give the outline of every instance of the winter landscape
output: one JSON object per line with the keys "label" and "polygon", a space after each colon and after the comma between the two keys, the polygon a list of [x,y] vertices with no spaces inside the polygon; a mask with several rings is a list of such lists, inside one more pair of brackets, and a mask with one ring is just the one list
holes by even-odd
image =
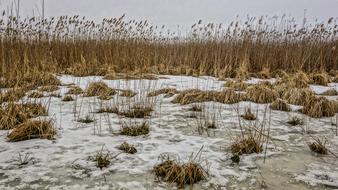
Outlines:
{"label": "winter landscape", "polygon": [[11,8],[4,8],[0,21],[0,189],[228,189],[232,190],[249,189],[298,189],[303,190],[338,189],[338,19],[333,17],[320,21],[298,23],[297,19],[288,16],[272,17],[267,16],[240,18],[226,24],[206,22],[198,19],[186,32],[169,29],[161,25],[154,25],[145,20],[130,19],[125,15],[114,18],[103,18],[98,21],[80,15],[46,16],[42,8],[40,16],[21,17],[19,13],[20,1],[13,1]]}

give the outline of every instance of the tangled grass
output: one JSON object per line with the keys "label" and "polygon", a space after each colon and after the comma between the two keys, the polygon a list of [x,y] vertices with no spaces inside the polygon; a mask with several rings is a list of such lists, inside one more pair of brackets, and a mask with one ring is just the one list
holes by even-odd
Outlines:
{"label": "tangled grass", "polygon": [[56,133],[56,129],[55,129],[51,120],[47,121],[33,121],[29,120],[20,124],[9,133],[8,137],[8,141],[13,142],[28,140],[36,138],[44,139],[48,139],[51,140],[54,136]]}

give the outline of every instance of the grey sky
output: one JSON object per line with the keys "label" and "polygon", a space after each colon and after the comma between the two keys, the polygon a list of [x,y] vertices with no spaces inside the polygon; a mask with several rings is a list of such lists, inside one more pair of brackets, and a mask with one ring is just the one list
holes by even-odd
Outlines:
{"label": "grey sky", "polygon": [[[310,20],[317,18],[321,20],[331,17],[338,17],[338,0],[46,0],[46,16],[72,15],[79,14],[97,20],[107,17],[118,17],[125,13],[129,18],[140,20],[146,19],[153,24],[161,25],[163,24],[171,28],[175,27],[179,25],[187,27],[201,19],[206,22],[228,22],[234,19],[238,15],[244,17],[248,14],[251,16],[256,16],[269,15],[269,16],[286,14],[294,17],[298,20],[302,20],[304,9],[307,9],[307,18]],[[41,0],[21,0],[20,11],[21,15],[32,15],[34,9],[35,15],[38,15],[38,11],[41,7]],[[13,0],[0,0],[1,11],[7,8]]]}

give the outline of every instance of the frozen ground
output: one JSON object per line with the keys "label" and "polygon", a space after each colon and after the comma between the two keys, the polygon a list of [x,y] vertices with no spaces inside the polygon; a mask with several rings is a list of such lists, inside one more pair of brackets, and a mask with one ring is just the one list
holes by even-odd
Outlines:
{"label": "frozen ground", "polygon": [[[262,184],[266,184],[269,189],[338,189],[338,159],[332,155],[319,156],[311,153],[306,143],[311,139],[308,134],[315,136],[325,136],[329,141],[329,149],[338,155],[338,137],[334,135],[334,118],[324,118],[318,119],[308,118],[296,112],[289,113],[277,111],[271,111],[271,140],[267,147],[265,164],[263,154],[242,155],[240,165],[231,164],[229,146],[239,131],[238,125],[237,108],[242,112],[246,106],[257,112],[260,120],[263,116],[263,112],[267,105],[248,102],[230,105],[209,102],[205,103],[208,114],[217,114],[218,128],[202,134],[198,133],[196,119],[186,117],[191,113],[188,109],[191,105],[183,106],[171,103],[172,98],[167,98],[161,95],[154,99],[157,106],[150,121],[151,125],[150,133],[145,136],[131,137],[119,135],[121,118],[114,114],[98,114],[94,112],[102,105],[108,105],[120,102],[128,103],[128,99],[115,95],[111,101],[101,101],[94,97],[85,97],[75,96],[76,101],[70,102],[62,102],[60,98],[50,97],[29,100],[25,98],[21,101],[35,101],[49,104],[49,117],[54,119],[59,134],[52,140],[42,140],[38,139],[13,143],[7,142],[6,137],[9,131],[0,131],[0,189],[170,189],[176,186],[157,181],[151,171],[154,165],[159,163],[158,157],[165,152],[178,157],[184,161],[188,160],[192,152],[198,152],[203,145],[202,159],[210,174],[208,179],[195,185],[193,189],[260,189]],[[167,87],[174,87],[179,90],[195,88],[206,90],[220,90],[224,82],[211,77],[164,76],[157,81],[141,80],[130,81],[118,80],[104,80],[111,88],[126,89],[132,89],[139,93],[136,99],[152,90]],[[118,155],[108,168],[101,170],[87,157],[92,156],[104,146],[104,150],[108,150],[113,154],[121,153],[116,147],[125,141],[136,146],[138,152],[133,155],[123,153]],[[72,83],[84,89],[90,82],[103,80],[101,77],[74,77],[65,75],[59,77],[64,84]],[[293,127],[285,123],[290,115],[300,115],[308,123],[307,127]],[[85,124],[77,122],[77,118],[87,115],[95,117],[95,123]],[[20,166],[17,161],[19,153],[23,155],[28,154],[31,159],[27,165]],[[319,93],[330,88],[338,88],[338,84],[329,84],[330,87],[310,86],[313,90]],[[63,95],[69,88],[63,85],[59,91]],[[250,83],[255,83],[259,80],[251,80]]]}

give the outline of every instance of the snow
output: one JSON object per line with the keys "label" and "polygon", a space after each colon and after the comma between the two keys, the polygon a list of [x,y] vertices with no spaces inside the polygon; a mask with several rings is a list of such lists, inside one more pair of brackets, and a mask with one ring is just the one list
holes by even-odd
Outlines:
{"label": "snow", "polygon": [[[268,160],[281,159],[287,164],[295,162],[284,153],[299,154],[299,159],[303,159],[310,164],[306,166],[294,164],[295,171],[289,177],[296,176],[297,187],[305,187],[315,185],[325,185],[338,188],[338,162],[332,155],[324,157],[325,163],[309,151],[306,142],[309,138],[300,128],[289,126],[286,122],[291,113],[272,111],[271,122],[270,140],[265,153],[241,156],[241,161],[239,165],[231,164],[229,146],[239,132],[237,112],[237,106],[241,113],[247,107],[251,107],[254,113],[258,112],[259,118],[262,118],[267,104],[256,104],[252,102],[240,102],[239,104],[229,105],[212,102],[203,103],[209,114],[215,113],[219,115],[218,128],[207,133],[198,134],[195,119],[187,118],[189,105],[183,106],[171,103],[172,98],[166,98],[162,95],[156,98],[156,108],[150,120],[151,127],[148,135],[135,137],[131,137],[119,135],[120,123],[123,119],[114,114],[99,114],[94,112],[103,104],[112,104],[118,101],[128,103],[128,98],[116,96],[110,101],[101,101],[94,97],[84,97],[80,96],[73,96],[77,100],[73,102],[62,102],[60,98],[50,97],[36,99],[49,107],[49,117],[53,119],[58,132],[54,140],[47,140],[37,139],[13,143],[7,142],[6,137],[9,131],[0,131],[0,189],[109,189],[114,188],[137,189],[167,189],[168,184],[157,181],[151,171],[158,162],[161,154],[167,153],[183,161],[187,161],[192,153],[196,153],[202,148],[202,159],[210,174],[207,180],[199,183],[194,187],[198,189],[240,189],[242,184],[254,187],[258,182],[261,174],[276,166],[275,162],[271,164]],[[68,75],[60,75],[60,80],[65,84],[73,83],[84,89],[92,82],[102,80],[107,83],[109,87],[120,89],[131,89],[143,95],[156,89],[171,87],[181,90],[196,88],[204,90],[221,90],[224,82],[212,77],[205,76],[199,77],[177,76],[164,75],[158,80],[104,80],[99,76],[81,77],[75,77]],[[338,138],[334,136],[330,118],[308,119],[308,130],[316,135],[325,136],[332,141],[330,147],[333,152],[338,152]],[[120,154],[111,163],[109,167],[99,170],[89,158],[102,148],[114,155]],[[134,145],[138,151],[135,155],[122,154],[116,147],[125,141]],[[31,155],[29,164],[20,166],[17,161],[19,153]],[[95,118],[95,123],[85,124],[77,122],[77,117],[83,117],[89,114]],[[328,88],[319,86],[311,86],[312,90],[318,92]],[[284,176],[291,174],[279,169],[274,175]],[[68,91],[68,86],[61,86],[60,92],[62,96]],[[276,179],[267,182],[281,184],[285,181]],[[262,167],[259,163],[266,157],[268,163]],[[251,79],[246,83],[259,83],[260,79]],[[22,101],[30,101],[26,96]],[[292,106],[295,111],[298,106]],[[271,78],[270,82],[276,81]]]}

